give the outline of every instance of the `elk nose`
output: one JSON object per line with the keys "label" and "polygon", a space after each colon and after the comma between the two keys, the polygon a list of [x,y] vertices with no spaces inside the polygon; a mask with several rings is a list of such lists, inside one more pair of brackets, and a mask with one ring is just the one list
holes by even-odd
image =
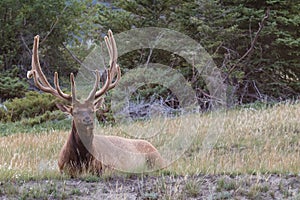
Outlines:
{"label": "elk nose", "polygon": [[84,124],[89,125],[93,124],[92,123],[92,121],[90,117],[87,116],[83,118],[83,120]]}

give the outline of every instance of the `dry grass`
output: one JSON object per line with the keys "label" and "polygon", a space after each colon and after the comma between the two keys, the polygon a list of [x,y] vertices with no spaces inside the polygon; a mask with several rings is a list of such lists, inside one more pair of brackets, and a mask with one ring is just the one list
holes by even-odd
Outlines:
{"label": "dry grass", "polygon": [[176,164],[171,167],[172,170],[176,170],[176,165],[184,167],[186,162],[190,164],[187,170],[185,168],[182,172],[187,171],[194,173],[198,170],[205,173],[251,173],[260,172],[299,173],[300,169],[300,105],[279,105],[266,110],[254,110],[248,109],[236,111],[231,111],[217,116],[224,119],[224,132],[219,135],[219,139],[212,149],[199,153],[198,149],[201,144],[198,139],[187,152],[188,157],[182,157]]}
{"label": "dry grass", "polygon": [[[288,173],[299,173],[300,169],[300,104],[292,105],[279,104],[271,108],[259,110],[250,109],[233,110],[225,112],[216,112],[208,114],[186,116],[183,118],[171,119],[165,120],[162,127],[158,127],[157,135],[148,139],[161,149],[163,155],[173,160],[178,159],[165,170],[171,173],[184,175],[189,174],[196,174],[203,173],[207,174],[238,173],[263,173],[267,172]],[[17,134],[0,138],[0,180],[12,179],[17,178],[23,179],[30,178],[56,178],[60,177],[57,168],[57,158],[60,150],[67,137],[68,132],[53,132],[34,134]],[[120,135],[124,135],[124,132],[140,130],[139,135],[145,136],[144,130],[156,130],[156,126],[157,121],[152,121],[151,123],[139,122],[126,127],[116,128],[109,127],[101,129],[101,132]],[[169,151],[165,147],[166,141],[173,141],[166,146],[174,148],[177,151]],[[179,143],[183,141],[190,148],[183,152],[185,147]],[[177,156],[173,154],[180,152],[184,155]],[[196,135],[192,135],[195,131]]]}
{"label": "dry grass", "polygon": [[58,154],[63,144],[67,137],[67,132],[48,132],[50,133],[28,134],[17,134],[1,138],[0,143],[0,179],[23,178],[55,176],[59,175],[58,173],[57,162]]}

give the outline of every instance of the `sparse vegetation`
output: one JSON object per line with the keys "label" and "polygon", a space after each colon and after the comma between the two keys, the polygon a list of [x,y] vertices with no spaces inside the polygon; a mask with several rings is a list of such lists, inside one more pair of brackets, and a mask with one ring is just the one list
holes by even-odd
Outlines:
{"label": "sparse vegetation", "polygon": [[201,184],[204,184],[200,182],[201,181],[196,179],[192,179],[187,181],[186,182],[184,189],[188,196],[192,197],[196,197],[198,196],[200,192],[200,188]]}
{"label": "sparse vegetation", "polygon": [[229,179],[230,180],[226,180],[224,177],[224,179],[220,179],[217,183],[217,191],[222,192],[220,191],[226,190],[224,191],[236,190],[238,185],[237,186],[236,182],[233,181]]}

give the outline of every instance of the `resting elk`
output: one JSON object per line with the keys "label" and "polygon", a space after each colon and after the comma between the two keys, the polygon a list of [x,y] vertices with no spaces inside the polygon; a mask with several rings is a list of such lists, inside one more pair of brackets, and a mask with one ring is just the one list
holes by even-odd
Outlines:
{"label": "resting elk", "polygon": [[97,90],[100,83],[100,73],[96,69],[96,79],[93,88],[86,99],[81,103],[76,97],[76,89],[74,75],[70,73],[71,90],[71,94],[67,94],[62,91],[59,85],[58,76],[57,72],[54,73],[54,88],[50,85],[40,66],[38,52],[39,40],[39,36],[35,36],[34,40],[32,60],[32,69],[27,73],[28,78],[33,78],[36,87],[45,92],[53,95],[69,103],[66,105],[58,104],[58,108],[72,116],[72,129],[67,140],[61,150],[59,157],[58,164],[60,172],[64,172],[72,176],[75,176],[83,172],[90,172],[100,175],[103,169],[108,168],[113,169],[117,169],[129,172],[136,172],[136,170],[157,169],[164,167],[164,161],[156,148],[147,141],[143,140],[128,139],[116,136],[110,136],[94,134],[94,130],[95,112],[100,108],[104,98],[103,95],[109,90],[115,87],[120,79],[121,75],[120,67],[117,63],[117,57],[118,57],[116,44],[112,32],[109,30],[105,40],[110,58],[109,67],[106,71],[106,80],[101,89]]}

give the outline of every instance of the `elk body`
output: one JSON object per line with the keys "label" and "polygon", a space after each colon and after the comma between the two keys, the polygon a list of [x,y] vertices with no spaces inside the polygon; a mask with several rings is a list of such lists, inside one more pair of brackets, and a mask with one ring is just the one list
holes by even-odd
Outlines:
{"label": "elk body", "polygon": [[58,165],[60,172],[65,172],[73,176],[85,171],[95,173],[99,175],[103,169],[107,167],[130,172],[152,168],[158,169],[164,166],[164,161],[155,147],[145,140],[136,140],[113,136],[107,136],[94,134],[94,128],[95,112],[100,108],[103,101],[103,94],[109,90],[115,87],[121,76],[120,68],[117,62],[117,50],[115,41],[112,33],[110,30],[105,40],[110,57],[110,64],[106,74],[106,80],[101,89],[97,90],[100,82],[100,73],[96,70],[96,78],[94,86],[87,99],[81,102],[76,98],[76,88],[73,74],[70,75],[71,87],[71,95],[64,93],[60,88],[58,80],[58,73],[55,71],[54,78],[55,88],[50,85],[41,68],[38,55],[39,36],[34,37],[34,41],[32,61],[32,69],[27,73],[28,78],[33,77],[36,87],[45,92],[50,93],[55,96],[68,102],[69,105],[57,105],[59,109],[72,115],[72,129],[59,155]]}

